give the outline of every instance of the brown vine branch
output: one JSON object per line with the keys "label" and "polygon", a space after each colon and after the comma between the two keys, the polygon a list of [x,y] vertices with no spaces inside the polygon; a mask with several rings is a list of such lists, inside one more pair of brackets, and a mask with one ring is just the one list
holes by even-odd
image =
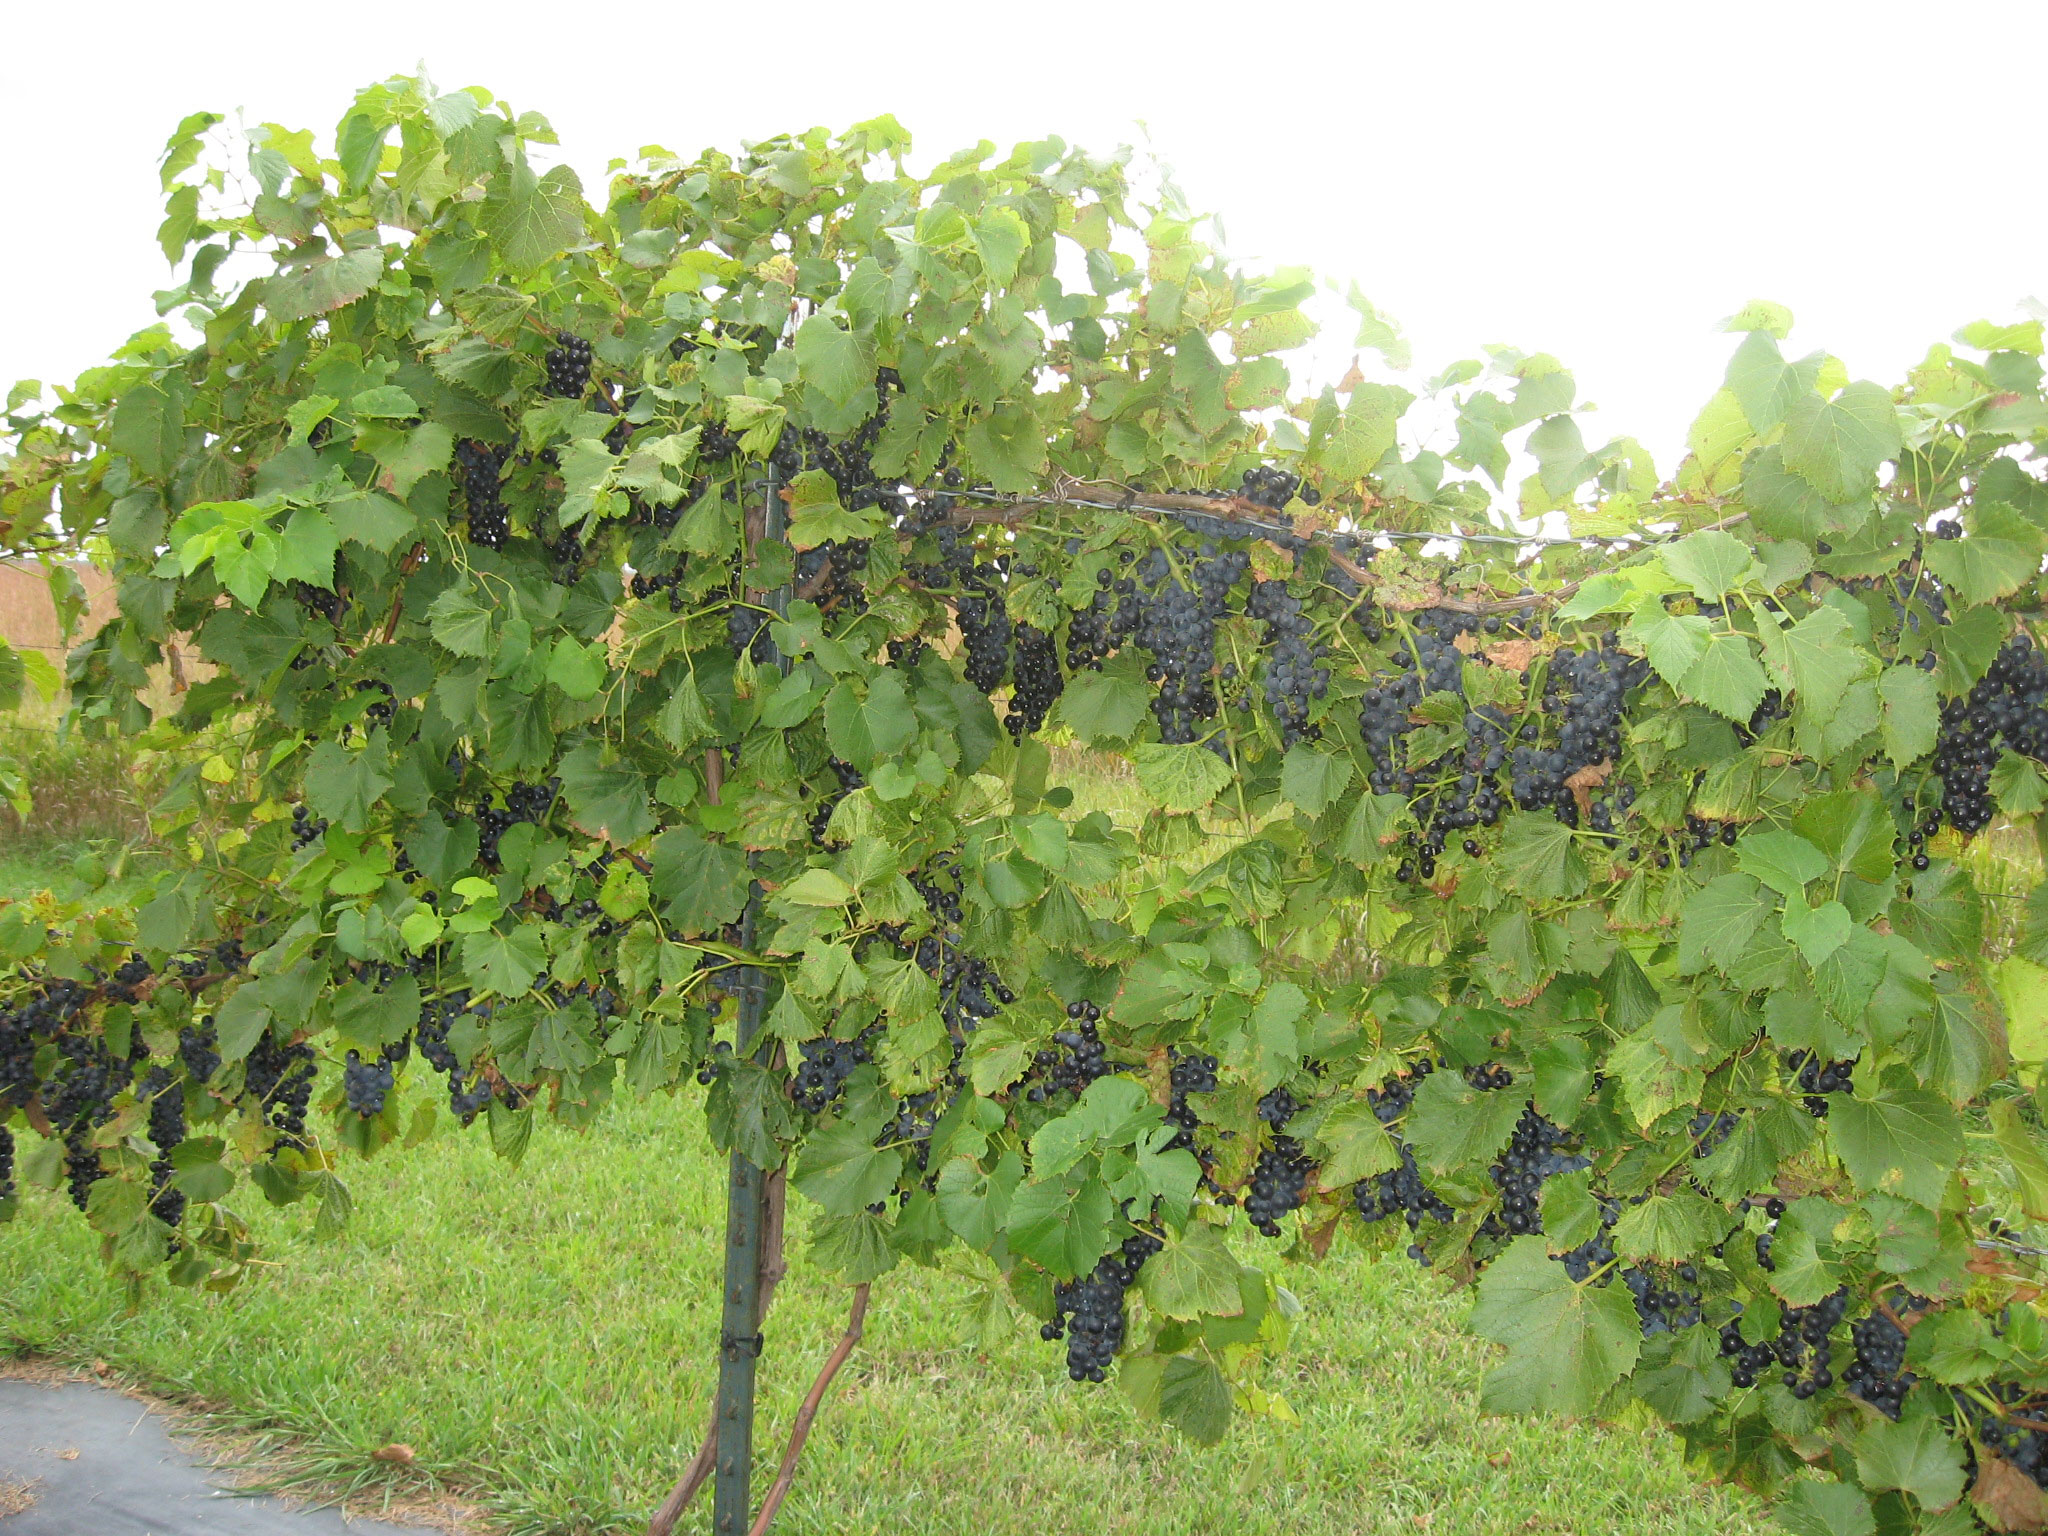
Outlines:
{"label": "brown vine branch", "polygon": [[697,1453],[650,1521],[647,1536],[670,1536],[677,1522],[714,1468],[716,1456],[717,1428],[715,1414]]}
{"label": "brown vine branch", "polygon": [[796,1417],[778,1473],[748,1536],[766,1536],[793,1483],[797,1463],[830,1384],[862,1338],[871,1285],[865,1282],[855,1288],[846,1329],[816,1377]]}

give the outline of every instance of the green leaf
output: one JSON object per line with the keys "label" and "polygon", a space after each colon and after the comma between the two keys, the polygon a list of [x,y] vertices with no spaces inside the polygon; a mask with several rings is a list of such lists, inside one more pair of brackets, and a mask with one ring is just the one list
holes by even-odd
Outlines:
{"label": "green leaf", "polygon": [[1932,1417],[1917,1417],[1897,1422],[1880,1418],[1868,1423],[1855,1445],[1858,1482],[1872,1492],[1896,1489],[1909,1493],[1928,1511],[1939,1511],[1954,1505],[1962,1495],[1965,1479],[1962,1447],[1947,1434],[1942,1420]]}
{"label": "green leaf", "polygon": [[515,998],[526,993],[547,963],[545,944],[539,928],[522,924],[506,934],[488,930],[463,936],[462,957],[465,976],[473,988]]}
{"label": "green leaf", "polygon": [[1832,402],[1813,394],[1801,395],[1788,411],[1782,447],[1784,465],[1807,481],[1832,502],[1846,502],[1873,489],[1879,467],[1900,452],[1903,441],[1897,414],[1889,392],[1874,383],[1858,382],[1848,385]]}
{"label": "green leaf", "polygon": [[217,1047],[223,1063],[234,1063],[245,1059],[263,1037],[271,1021],[271,1010],[263,1003],[256,986],[245,983],[229,995],[215,1012],[215,1025],[218,1037]]}
{"label": "green leaf", "polygon": [[1774,1511],[1779,1522],[1793,1536],[1874,1536],[1876,1525],[1868,1500],[1859,1490],[1844,1483],[1807,1480],[1796,1483]]}
{"label": "green leaf", "polygon": [[260,286],[261,302],[272,319],[280,321],[303,320],[338,309],[365,296],[382,276],[384,261],[382,249],[373,246],[329,258],[320,258],[264,280]]}
{"label": "green leaf", "polygon": [[851,403],[862,391],[875,391],[876,360],[872,344],[863,337],[843,329],[827,314],[814,313],[798,328],[793,342],[796,361],[803,380],[837,404]]}
{"label": "green leaf", "polygon": [[538,177],[522,158],[492,178],[492,192],[485,200],[481,225],[506,264],[516,270],[531,270],[584,239],[584,203],[580,180],[570,166],[556,165]]}
{"label": "green leaf", "polygon": [[1723,529],[1698,531],[1663,550],[1661,558],[1666,569],[1702,599],[1717,603],[1761,574],[1762,569],[1749,545]]}
{"label": "green leaf", "polygon": [[1751,330],[1731,358],[1724,385],[1737,398],[1753,430],[1762,436],[1781,424],[1798,400],[1814,393],[1823,359],[1819,353],[1789,364],[1768,330]]}
{"label": "green leaf", "polygon": [[1933,752],[1938,736],[1940,709],[1938,685],[1933,675],[1910,665],[1896,665],[1883,671],[1876,684],[1883,703],[1883,738],[1886,754],[1896,766],[1904,768]]}
{"label": "green leaf", "polygon": [[1144,743],[1131,752],[1131,761],[1140,784],[1154,803],[1169,811],[1191,812],[1209,808],[1233,780],[1231,768],[1225,760],[1204,747],[1188,744]]}
{"label": "green leaf", "polygon": [[1283,797],[1312,816],[1320,816],[1342,793],[1354,776],[1354,769],[1348,758],[1325,752],[1306,743],[1298,743],[1287,751],[1282,765],[1281,790]]}
{"label": "green leaf", "polygon": [[1682,693],[1727,718],[1747,724],[1770,683],[1757,657],[1754,643],[1742,635],[1711,632],[1705,636],[1702,653],[1678,685]]}
{"label": "green leaf", "polygon": [[1820,878],[1831,870],[1832,864],[1826,855],[1806,839],[1784,829],[1766,829],[1745,834],[1737,844],[1736,857],[1739,867],[1782,895],[1791,896],[1801,893],[1807,883]]}
{"label": "green leaf", "polygon": [[2035,1221],[2048,1219],[2048,1158],[2037,1139],[2025,1127],[2014,1100],[2002,1100],[1989,1105],[1989,1115],[1995,1137],[2011,1168],[2023,1210]]}
{"label": "green leaf", "polygon": [[654,895],[665,903],[664,917],[685,934],[710,932],[739,918],[745,906],[749,881],[744,855],[739,850],[707,841],[695,828],[686,826],[669,830],[655,841],[650,852]]}
{"label": "green leaf", "polygon": [[1338,481],[1355,481],[1368,475],[1395,446],[1399,421],[1414,398],[1406,390],[1377,383],[1363,383],[1354,390],[1336,428],[1322,448],[1322,465],[1329,476]]}
{"label": "green leaf", "polygon": [[1217,1366],[1206,1359],[1177,1354],[1167,1361],[1159,1385],[1158,1401],[1160,1416],[1203,1446],[1219,1444],[1227,1431],[1233,1402],[1231,1386]]}
{"label": "green leaf", "polygon": [[1405,1133],[1422,1165],[1441,1174],[1481,1167],[1491,1162],[1506,1145],[1527,1101],[1523,1096],[1507,1090],[1484,1091],[1473,1088],[1460,1073],[1442,1069],[1429,1075],[1416,1093],[1404,1124]]}
{"label": "green leaf", "polygon": [[1870,657],[1858,645],[1848,620],[1837,608],[1822,605],[1782,632],[1767,625],[1762,628],[1763,647],[1774,679],[1781,688],[1793,693],[1799,707],[1814,719],[1832,719],[1847,689],[1870,669]]}
{"label": "green leaf", "polygon": [[1642,1336],[1632,1297],[1624,1286],[1575,1286],[1560,1263],[1550,1258],[1542,1237],[1524,1236],[1514,1239],[1481,1277],[1469,1324],[1475,1332],[1507,1348],[1508,1358],[1488,1371],[1482,1391],[1482,1411],[1503,1413],[1547,1411],[1576,1416],[1591,1413],[1612,1384],[1634,1368]]}
{"label": "green leaf", "polygon": [[1006,1227],[1012,1249],[1063,1279],[1074,1279],[1091,1272],[1107,1248],[1113,1207],[1108,1189],[1099,1180],[1072,1175],[1030,1183],[1019,1188],[1013,1197]]}
{"label": "green leaf", "polygon": [[1401,1162],[1391,1138],[1370,1104],[1362,1099],[1340,1101],[1320,1124],[1315,1135],[1326,1155],[1322,1158],[1319,1180],[1322,1189],[1339,1190],[1361,1179],[1394,1170]]}
{"label": "green leaf", "polygon": [[832,1215],[850,1216],[887,1197],[895,1187],[904,1167],[901,1152],[877,1150],[872,1133],[853,1121],[841,1119],[816,1130],[806,1142],[789,1181],[793,1186]]}
{"label": "green leaf", "polygon": [[184,451],[184,410],[187,392],[181,381],[145,379],[125,391],[113,413],[110,430],[110,445],[118,452],[126,454],[146,477],[166,477]]}
{"label": "green leaf", "polygon": [[794,549],[808,550],[828,542],[870,538],[882,532],[886,521],[877,507],[855,511],[845,508],[838,498],[836,486],[827,473],[817,470],[806,470],[793,477],[787,495],[790,517],[787,540]]}
{"label": "green leaf", "polygon": [[1642,652],[1663,680],[1677,687],[1703,655],[1712,627],[1707,619],[1697,614],[1675,615],[1668,612],[1659,596],[1649,595],[1639,601],[1624,634],[1632,647]]}
{"label": "green leaf", "polygon": [[1571,829],[1547,814],[1516,812],[1507,819],[1504,841],[1494,862],[1507,887],[1530,901],[1548,901],[1576,896],[1586,888],[1585,863],[1576,848]]}
{"label": "green leaf", "polygon": [[632,843],[657,826],[644,776],[628,762],[609,759],[600,744],[588,741],[563,757],[557,770],[562,780],[562,791],[575,825],[591,835],[605,837],[615,844]]}
{"label": "green leaf", "polygon": [[901,674],[892,668],[881,668],[872,675],[864,698],[851,679],[842,679],[825,700],[824,715],[827,738],[834,752],[862,773],[872,773],[877,764],[898,754],[916,738],[917,722]]}
{"label": "green leaf", "polygon": [[1730,874],[1717,877],[1686,901],[1681,921],[1678,963],[1681,974],[1692,974],[1712,966],[1725,971],[1742,957],[1772,906],[1758,881],[1747,874]]}
{"label": "green leaf", "polygon": [[1921,1088],[1892,1089],[1874,1100],[1848,1095],[1834,1095],[1827,1124],[1827,1138],[1860,1192],[1888,1191],[1930,1208],[1938,1208],[1952,1171],[1961,1163],[1964,1147],[1960,1125],[1948,1102]]}
{"label": "green leaf", "polygon": [[1137,681],[1106,671],[1082,673],[1068,684],[1057,704],[1059,716],[1084,744],[1126,741],[1149,712],[1150,693]]}
{"label": "green leaf", "polygon": [[386,764],[383,752],[372,748],[352,751],[329,739],[316,745],[308,761],[305,779],[305,799],[314,812],[347,832],[365,831],[370,811],[395,781],[383,771]]}
{"label": "green leaf", "polygon": [[1966,536],[1954,539],[1928,539],[1923,552],[1923,564],[1971,606],[1986,605],[2011,594],[2039,574],[2043,548],[2042,534],[2032,524],[2008,507],[1993,503],[1975,505],[1965,514]]}
{"label": "green leaf", "polygon": [[608,658],[605,645],[600,641],[585,645],[568,636],[561,636],[555,642],[550,652],[545,678],[571,699],[582,701],[596,697],[601,690],[608,672]]}
{"label": "green leaf", "polygon": [[1163,1316],[1189,1321],[1205,1316],[1236,1316],[1244,1310],[1239,1281],[1239,1265],[1220,1228],[1194,1222],[1182,1235],[1167,1235],[1164,1247],[1147,1260],[1140,1272],[1140,1288],[1148,1305]]}

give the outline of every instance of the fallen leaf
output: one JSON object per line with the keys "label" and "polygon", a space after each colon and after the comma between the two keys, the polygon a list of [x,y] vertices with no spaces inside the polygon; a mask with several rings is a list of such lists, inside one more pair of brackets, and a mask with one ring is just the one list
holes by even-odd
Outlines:
{"label": "fallen leaf", "polygon": [[401,1443],[392,1443],[382,1447],[372,1453],[373,1459],[399,1465],[412,1465],[416,1459],[416,1453],[409,1445]]}
{"label": "fallen leaf", "polygon": [[1499,667],[1516,672],[1525,672],[1537,651],[1536,642],[1526,639],[1503,641],[1485,647],[1483,653],[1490,662]]}

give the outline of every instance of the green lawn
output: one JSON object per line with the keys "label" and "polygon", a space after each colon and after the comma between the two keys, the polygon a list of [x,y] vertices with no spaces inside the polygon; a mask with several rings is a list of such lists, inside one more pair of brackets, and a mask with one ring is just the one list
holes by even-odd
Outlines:
{"label": "green lawn", "polygon": [[[543,1125],[518,1171],[495,1160],[480,1129],[350,1167],[357,1213],[343,1238],[315,1240],[309,1210],[242,1201],[274,1267],[228,1297],[154,1289],[134,1312],[100,1269],[95,1242],[68,1205],[34,1189],[0,1239],[0,1327],[17,1347],[79,1362],[97,1358],[157,1390],[228,1405],[238,1418],[299,1432],[315,1466],[356,1481],[431,1475],[472,1495],[515,1532],[635,1532],[697,1443],[712,1377],[722,1172],[685,1103],[624,1104],[587,1136]],[[1301,1415],[1296,1426],[1240,1417],[1224,1446],[1204,1451],[1137,1417],[1113,1385],[1077,1388],[1025,1320],[989,1351],[963,1346],[959,1282],[905,1267],[877,1282],[866,1342],[840,1377],[778,1529],[788,1532],[1047,1536],[1048,1532],[1644,1532],[1662,1536],[1761,1529],[1752,1503],[1727,1490],[1693,1486],[1661,1432],[1479,1417],[1475,1394],[1485,1348],[1458,1331],[1464,1303],[1402,1257],[1372,1258],[1344,1236],[1323,1268],[1286,1271],[1308,1314],[1271,1380]],[[794,1409],[842,1321],[845,1297],[809,1273],[799,1253],[767,1325],[763,1428],[772,1462]],[[368,1453],[396,1440],[419,1452],[414,1472],[386,1472]]]}

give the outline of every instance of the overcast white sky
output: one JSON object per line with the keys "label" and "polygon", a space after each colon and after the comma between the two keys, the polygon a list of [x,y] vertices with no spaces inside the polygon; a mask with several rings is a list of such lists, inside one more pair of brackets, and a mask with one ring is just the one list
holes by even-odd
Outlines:
{"label": "overcast white sky", "polygon": [[[1199,208],[1222,214],[1232,253],[1257,263],[1306,263],[1363,291],[1404,325],[1426,370],[1495,342],[1560,355],[1601,410],[1582,424],[1589,443],[1632,431],[1670,473],[1692,415],[1717,384],[1731,343],[1713,327],[1754,296],[1788,303],[1799,319],[1792,343],[1835,351],[1855,374],[1891,383],[1935,339],[2047,289],[2048,220],[2035,182],[2048,5],[1988,0],[1945,4],[1549,0],[1263,5],[1052,0],[988,7],[969,0],[589,7],[412,3],[340,10],[227,0],[180,13],[118,1],[110,7],[23,6],[9,14],[0,127],[13,150],[1,264],[0,381],[73,375],[152,316],[148,295],[170,276],[152,237],[161,212],[152,161],[177,118],[200,107],[331,132],[358,86],[422,63],[443,88],[482,83],[519,108],[545,111],[593,187],[607,159],[655,142],[680,151],[892,111],[915,133],[920,160],[987,136],[1001,143],[1053,133],[1095,148],[1147,136]],[[1349,356],[1349,333],[1326,337],[1331,378]]]}

